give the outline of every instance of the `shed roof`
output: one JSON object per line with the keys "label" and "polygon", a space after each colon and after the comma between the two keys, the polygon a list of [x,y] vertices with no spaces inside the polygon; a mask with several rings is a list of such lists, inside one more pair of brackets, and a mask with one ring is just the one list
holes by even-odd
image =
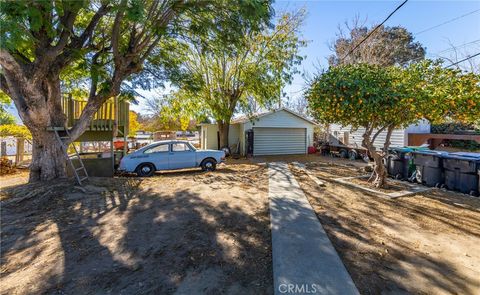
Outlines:
{"label": "shed roof", "polygon": [[[318,125],[319,124],[314,121],[310,119],[309,119],[304,116],[289,109],[285,107],[284,107],[273,110],[272,110],[265,112],[253,114],[252,116],[242,116],[235,118],[231,120],[230,124],[235,124],[246,123],[255,119],[258,119],[265,116],[281,111],[285,111],[293,115],[314,125]],[[197,126],[210,125],[214,125],[217,123],[199,123],[201,124],[197,124]]]}
{"label": "shed roof", "polygon": [[310,123],[314,125],[318,124],[314,121],[285,107],[281,108],[277,109],[266,112],[254,114],[253,116],[243,116],[236,118],[231,121],[231,124],[241,123],[245,123],[250,121],[254,119],[258,119],[265,116],[278,112],[283,111],[285,111],[297,117]]}

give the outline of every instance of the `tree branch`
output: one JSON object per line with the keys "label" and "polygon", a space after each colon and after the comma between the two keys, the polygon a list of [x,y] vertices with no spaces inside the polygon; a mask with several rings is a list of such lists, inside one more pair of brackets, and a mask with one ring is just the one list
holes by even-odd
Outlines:
{"label": "tree branch", "polygon": [[11,92],[8,86],[7,81],[4,75],[5,74],[0,73],[0,89],[6,94],[10,97],[11,97]]}
{"label": "tree branch", "polygon": [[127,2],[126,0],[122,0],[118,11],[115,17],[114,23],[112,29],[112,33],[111,44],[113,52],[115,66],[118,67],[121,65],[120,56],[119,42],[120,36],[120,27],[124,14],[124,10]]}
{"label": "tree branch", "polygon": [[24,73],[24,70],[22,66],[6,49],[0,48],[0,65],[5,69],[11,72],[17,73],[22,75],[23,77]]}
{"label": "tree branch", "polygon": [[374,135],[372,139],[373,144],[374,143],[378,135],[383,131],[384,131],[387,126],[384,126],[378,130]]}
{"label": "tree branch", "polygon": [[105,15],[110,11],[112,7],[107,4],[102,4],[102,5],[92,18],[90,22],[87,26],[85,30],[83,32],[79,37],[74,37],[70,45],[69,44],[69,48],[73,48],[77,49],[82,47],[85,46],[85,42],[91,38],[95,29],[97,26],[101,18]]}

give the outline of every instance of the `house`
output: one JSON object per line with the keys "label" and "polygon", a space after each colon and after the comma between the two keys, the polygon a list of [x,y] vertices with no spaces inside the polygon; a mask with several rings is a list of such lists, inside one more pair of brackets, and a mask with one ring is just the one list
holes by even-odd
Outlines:
{"label": "house", "polygon": [[[229,131],[229,146],[234,154],[237,150],[241,155],[250,154],[254,156],[265,155],[298,154],[306,154],[308,147],[313,144],[313,130],[316,123],[309,119],[286,108],[279,109],[256,115],[252,117],[242,117],[232,120]],[[219,134],[217,124],[202,123],[200,133],[200,145],[202,149],[219,149]]]}
{"label": "house", "polygon": [[[364,128],[359,128],[356,130],[352,130],[350,126],[343,126],[336,124],[331,124],[328,129],[330,135],[329,142],[333,144],[341,144],[358,147],[362,147],[362,136],[365,130]],[[409,134],[414,133],[416,134],[421,133],[430,133],[430,123],[423,119],[416,124],[412,124],[405,128],[395,129],[392,133],[390,141],[391,142],[390,147],[403,147],[409,145]],[[378,136],[374,144],[378,148],[382,148],[385,141],[386,131],[382,131]]]}

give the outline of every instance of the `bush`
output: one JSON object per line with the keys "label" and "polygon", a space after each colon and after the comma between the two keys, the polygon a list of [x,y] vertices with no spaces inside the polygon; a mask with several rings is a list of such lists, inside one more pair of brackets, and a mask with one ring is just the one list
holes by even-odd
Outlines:
{"label": "bush", "polygon": [[469,124],[454,122],[450,123],[448,123],[438,124],[432,125],[431,130],[432,133],[441,134],[466,134],[466,133],[470,134],[474,133],[476,134],[480,134],[480,130],[477,125],[476,127],[474,124]]}

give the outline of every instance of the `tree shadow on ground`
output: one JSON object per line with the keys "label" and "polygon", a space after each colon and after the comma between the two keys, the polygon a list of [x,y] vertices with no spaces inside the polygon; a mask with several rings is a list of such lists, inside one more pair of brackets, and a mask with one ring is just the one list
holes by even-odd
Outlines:
{"label": "tree shadow on ground", "polygon": [[[5,292],[89,294],[107,293],[116,294],[212,294],[216,293],[257,294],[268,294],[272,292],[271,250],[268,208],[254,212],[245,212],[243,208],[228,203],[228,199],[214,204],[187,187],[170,194],[140,186],[143,180],[133,178],[91,179],[92,184],[79,191],[66,182],[46,185],[26,185],[14,187],[5,192],[12,197],[1,206],[2,240],[2,282],[8,281],[8,277],[27,268],[39,269],[48,265],[38,257],[57,255],[60,271],[43,274],[34,286],[5,286]],[[41,227],[45,221],[52,221],[58,229],[53,235],[58,236],[60,253],[47,253],[41,245],[52,241],[43,239]],[[28,251],[29,260],[15,259],[16,255],[22,255],[23,251]],[[23,199],[28,192],[36,190],[33,194]]]}
{"label": "tree shadow on ground", "polygon": [[[322,224],[362,294],[381,294],[390,292],[415,293],[443,292],[450,294],[470,294],[478,287],[479,281],[474,275],[465,276],[448,257],[441,257],[427,253],[434,250],[420,247],[415,241],[403,236],[397,236],[396,233],[404,232],[409,235],[418,230],[432,238],[443,232],[450,232],[467,237],[479,237],[480,229],[479,209],[471,202],[463,202],[463,197],[449,198],[442,194],[430,193],[423,197],[408,197],[391,200],[365,194],[362,190],[330,183],[324,188],[318,187],[306,176],[296,172],[297,179],[301,179],[302,185]],[[470,208],[464,209],[463,203],[468,203]],[[442,243],[455,242],[449,240]]]}

